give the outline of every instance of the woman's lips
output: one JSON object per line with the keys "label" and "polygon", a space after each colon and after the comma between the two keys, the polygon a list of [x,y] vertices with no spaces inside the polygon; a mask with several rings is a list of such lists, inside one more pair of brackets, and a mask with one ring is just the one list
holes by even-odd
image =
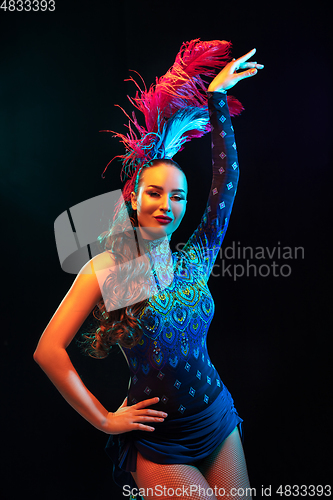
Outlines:
{"label": "woman's lips", "polygon": [[168,224],[173,221],[172,220],[172,219],[168,217],[159,216],[157,217],[153,217],[160,223],[164,224]]}

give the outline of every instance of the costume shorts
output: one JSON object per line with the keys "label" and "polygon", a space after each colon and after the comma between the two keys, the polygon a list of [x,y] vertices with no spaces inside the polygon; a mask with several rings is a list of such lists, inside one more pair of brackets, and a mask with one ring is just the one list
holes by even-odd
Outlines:
{"label": "costume shorts", "polygon": [[116,484],[121,487],[127,485],[131,488],[136,488],[137,486],[130,472],[136,470],[137,450],[147,459],[157,464],[181,464],[192,463],[202,459],[211,454],[234,429],[239,426],[240,434],[243,441],[242,419],[238,415],[231,395],[224,384],[222,390],[214,401],[202,411],[192,415],[164,421],[163,428],[160,432],[157,425],[153,432],[143,431],[133,431],[115,435],[110,435],[105,450],[113,464],[113,478]]}

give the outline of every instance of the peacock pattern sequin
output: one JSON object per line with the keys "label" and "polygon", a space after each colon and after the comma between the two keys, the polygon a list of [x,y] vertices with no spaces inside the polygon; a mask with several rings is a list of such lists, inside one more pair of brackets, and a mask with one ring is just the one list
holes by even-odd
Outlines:
{"label": "peacock pattern sequin", "polygon": [[[169,286],[161,289],[149,299],[139,316],[143,331],[142,339],[133,349],[122,348],[129,365],[131,381],[128,391],[128,405],[132,405],[140,401],[158,396],[160,400],[158,404],[152,405],[154,409],[167,411],[169,418],[190,415],[202,410],[214,401],[223,388],[223,383],[209,356],[206,343],[208,330],[214,315],[215,305],[207,284],[226,231],[237,187],[239,171],[234,132],[229,115],[226,95],[220,92],[208,93],[208,103],[212,135],[212,157],[213,175],[212,184],[206,208],[199,225],[181,251],[172,253],[173,279]],[[148,250],[160,262],[166,245],[154,242]]]}

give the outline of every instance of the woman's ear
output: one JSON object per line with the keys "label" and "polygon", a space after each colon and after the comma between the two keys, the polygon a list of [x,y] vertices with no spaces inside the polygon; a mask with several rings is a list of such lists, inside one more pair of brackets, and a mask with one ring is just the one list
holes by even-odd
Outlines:
{"label": "woman's ear", "polygon": [[135,193],[133,192],[131,192],[131,202],[132,208],[133,210],[137,210],[137,197]]}

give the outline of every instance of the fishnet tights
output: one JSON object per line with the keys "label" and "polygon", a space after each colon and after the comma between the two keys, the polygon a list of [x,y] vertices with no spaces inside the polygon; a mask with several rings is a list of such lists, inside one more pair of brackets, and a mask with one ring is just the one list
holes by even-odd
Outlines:
{"label": "fishnet tights", "polygon": [[146,460],[138,451],[137,458],[137,470],[132,475],[139,489],[143,488],[145,493],[144,500],[170,500],[174,498],[178,500],[186,499],[197,500],[213,500],[221,498],[231,498],[235,500],[248,500],[252,498],[244,454],[242,445],[237,427],[208,457],[191,464],[157,464]]}

